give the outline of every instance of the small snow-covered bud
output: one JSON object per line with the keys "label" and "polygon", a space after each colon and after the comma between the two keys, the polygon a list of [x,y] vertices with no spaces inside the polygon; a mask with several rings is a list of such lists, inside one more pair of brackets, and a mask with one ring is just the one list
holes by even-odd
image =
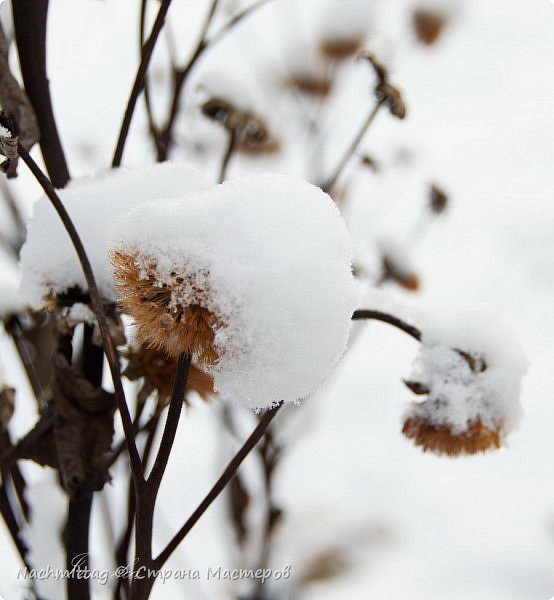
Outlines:
{"label": "small snow-covered bud", "polygon": [[155,259],[139,252],[130,253],[121,250],[111,253],[120,305],[125,312],[134,318],[137,329],[137,337],[144,345],[164,352],[174,359],[182,354],[190,354],[201,364],[213,364],[218,356],[214,346],[215,331],[221,326],[220,320],[213,312],[206,308],[210,303],[208,278],[203,273],[179,274],[173,270],[168,273],[160,273]]}
{"label": "small snow-covered bud", "polygon": [[262,175],[234,180],[198,193],[187,194],[182,199],[161,203],[146,203],[122,216],[112,231],[112,259],[115,265],[123,309],[134,318],[140,342],[174,355],[189,352],[214,379],[215,390],[253,408],[261,408],[282,400],[292,402],[307,396],[325,379],[344,351],[352,313],[358,303],[359,289],[351,273],[351,246],[344,222],[332,200],[319,189],[298,178],[279,175]]}
{"label": "small snow-covered bud", "polygon": [[[101,294],[106,301],[114,300],[112,270],[107,251],[106,233],[110,225],[119,215],[145,201],[159,199],[160,202],[181,196],[186,192],[202,189],[210,185],[199,171],[187,163],[163,163],[139,169],[119,168],[97,176],[74,181],[58,193],[75,225],[92,265]],[[72,289],[87,290],[87,286],[78,260],[69,238],[57,214],[45,196],[36,203],[33,216],[28,226],[27,239],[22,249],[20,264],[22,276],[20,290],[22,301],[37,309],[41,308],[47,299],[54,299]]]}
{"label": "small snow-covered bud", "polygon": [[406,384],[417,395],[427,395],[423,402],[411,402],[404,416],[403,433],[426,451],[449,455],[472,454],[500,447],[506,435],[512,431],[519,420],[521,413],[519,398],[522,378],[526,369],[526,361],[516,338],[488,312],[463,313],[454,319],[449,331],[435,331],[433,335],[423,337],[421,348],[414,367],[414,372]]}

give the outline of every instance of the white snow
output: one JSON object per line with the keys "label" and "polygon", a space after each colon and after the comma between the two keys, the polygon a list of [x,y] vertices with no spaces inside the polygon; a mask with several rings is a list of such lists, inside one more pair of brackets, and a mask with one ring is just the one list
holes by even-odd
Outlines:
{"label": "white snow", "polygon": [[[517,424],[522,414],[520,399],[522,379],[527,369],[527,359],[519,341],[509,326],[490,310],[483,307],[456,313],[449,316],[434,311],[429,317],[429,323],[423,330],[422,344],[410,380],[422,383],[430,389],[430,398],[423,403],[412,403],[407,413],[423,416],[432,424],[438,426],[446,425],[455,436],[467,431],[469,425],[479,419],[488,428],[495,429],[499,426],[503,435],[511,432]],[[459,351],[469,354],[476,362],[483,362],[484,370],[477,368],[473,369]]]}
{"label": "white snow", "polygon": [[[113,299],[111,266],[107,257],[106,233],[115,219],[124,212],[147,200],[161,200],[179,197],[189,191],[199,190],[209,185],[200,172],[187,163],[162,163],[145,168],[133,169],[119,168],[94,177],[89,177],[70,183],[68,187],[58,192],[78,231],[91,262],[101,294],[107,300]],[[22,300],[35,308],[39,308],[48,295],[65,293],[70,287],[77,286],[84,290],[87,288],[81,268],[68,235],[47,198],[43,197],[36,203],[34,215],[28,226],[27,240],[22,249],[20,265],[22,273],[20,292]]]}
{"label": "white snow", "polygon": [[[319,189],[298,178],[267,174],[227,182],[200,193],[188,194],[182,199],[161,204],[147,203],[121,217],[114,229],[112,247],[141,257],[144,266],[156,261],[156,275],[160,284],[172,282],[172,271],[201,286],[208,284],[210,297],[205,308],[219,316],[224,325],[216,333],[215,344],[220,359],[211,369],[217,390],[252,408],[264,407],[280,400],[295,401],[311,393],[329,373],[345,350],[351,315],[358,302],[359,290],[351,274],[351,243],[344,223],[333,201]],[[176,302],[195,301],[193,287],[184,285]]]}

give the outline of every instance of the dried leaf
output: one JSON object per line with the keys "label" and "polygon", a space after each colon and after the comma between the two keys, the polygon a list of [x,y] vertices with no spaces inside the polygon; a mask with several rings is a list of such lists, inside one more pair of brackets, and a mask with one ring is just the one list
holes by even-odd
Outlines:
{"label": "dried leaf", "polygon": [[54,435],[63,485],[69,493],[100,490],[109,477],[107,471],[113,434],[113,418],[115,410],[114,395],[94,386],[72,367],[67,362],[65,358],[58,354],[54,360],[56,371],[53,391],[55,412],[54,425]]}
{"label": "dried leaf", "polygon": [[232,479],[229,485],[229,498],[232,520],[239,544],[242,545],[245,540],[247,532],[246,522],[246,515],[250,500],[249,494],[242,480],[242,477],[237,473]]}

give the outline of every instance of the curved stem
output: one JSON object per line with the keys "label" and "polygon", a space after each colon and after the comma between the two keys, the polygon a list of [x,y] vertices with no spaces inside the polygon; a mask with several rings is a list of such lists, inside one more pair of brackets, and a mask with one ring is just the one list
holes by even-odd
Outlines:
{"label": "curved stem", "polygon": [[348,163],[360,144],[367,131],[371,125],[384,102],[385,101],[379,101],[370,113],[362,125],[358,133],[342,157],[331,176],[321,187],[323,191],[327,192],[331,191],[339,177],[346,167]]}
{"label": "curved stem", "polygon": [[236,134],[234,130],[229,131],[229,137],[227,146],[222,162],[219,174],[218,181],[219,183],[223,183],[226,178],[228,168],[230,160],[233,154],[236,147]]}
{"label": "curved stem", "polygon": [[129,99],[121,127],[112,162],[112,167],[116,167],[120,166],[127,137],[138,98],[144,87],[144,79],[157,41],[164,24],[171,0],[162,0],[162,2],[152,29],[151,35],[142,48],[142,54],[140,63]]}
{"label": "curved stem", "polygon": [[110,369],[114,387],[114,391],[120,414],[129,454],[132,473],[136,484],[143,479],[143,472],[140,458],[135,441],[132,421],[126,401],[121,378],[119,359],[118,354],[108,328],[107,319],[90,261],[75,227],[64,206],[51,183],[25,149],[19,144],[18,151],[20,156],[43,189],[59,216],[73,244],[86,280],[93,310],[97,319],[104,348]]}
{"label": "curved stem", "polygon": [[218,43],[235,26],[271,0],[260,0],[254,3],[233,17],[217,32],[207,39],[207,33],[215,12],[219,0],[212,0],[212,4],[197,45],[186,66],[175,72],[173,97],[168,119],[160,135],[161,143],[164,148],[164,153],[161,160],[165,160],[170,149],[172,138],[172,132],[174,124],[179,112],[180,98],[184,85],[189,75],[196,63],[205,51]]}
{"label": "curved stem", "polygon": [[267,429],[283,403],[281,402],[265,412],[256,428],[230,462],[223,473],[194,512],[168,544],[164,550],[154,559],[155,569],[160,569],[205,512],[225,488],[235,474],[237,470],[244,460],[264,435]]}
{"label": "curved stem", "polygon": [[64,187],[70,178],[69,172],[54,116],[49,86],[46,63],[46,52],[47,18],[49,0],[12,0],[13,19],[22,76],[26,91],[36,115],[40,131],[40,146],[46,167],[51,180],[56,188]]}
{"label": "curved stem", "polygon": [[421,331],[414,326],[409,324],[394,316],[378,311],[366,309],[354,311],[352,316],[352,320],[377,320],[391,325],[403,331],[415,339],[421,342],[422,335]]}

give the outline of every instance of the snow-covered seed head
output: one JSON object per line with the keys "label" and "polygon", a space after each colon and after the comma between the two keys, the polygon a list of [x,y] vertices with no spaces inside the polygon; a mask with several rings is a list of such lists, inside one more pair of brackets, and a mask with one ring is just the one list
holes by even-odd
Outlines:
{"label": "snow-covered seed head", "polygon": [[165,351],[172,356],[189,351],[200,367],[214,379],[214,388],[220,395],[233,399],[250,408],[264,408],[281,401],[295,402],[314,392],[329,375],[344,352],[351,324],[351,317],[359,302],[359,288],[351,272],[352,245],[344,222],[332,200],[318,188],[298,178],[273,173],[232,180],[199,193],[185,194],[181,200],[144,203],[121,217],[112,229],[110,245],[123,309],[135,319],[139,343]]}
{"label": "snow-covered seed head", "polygon": [[452,321],[424,334],[410,379],[404,382],[410,390],[423,399],[409,404],[403,417],[402,433],[423,450],[445,455],[473,454],[499,448],[520,420],[522,412],[520,398],[522,379],[526,369],[526,360],[516,337],[488,310],[457,312]]}
{"label": "snow-covered seed head", "polygon": [[402,433],[408,438],[413,440],[416,446],[420,446],[425,451],[430,451],[436,454],[454,456],[465,454],[475,454],[500,447],[501,433],[500,426],[493,427],[485,426],[479,418],[469,423],[467,429],[460,433],[454,432],[449,425],[436,425],[421,415],[414,415],[407,418],[403,424]]}
{"label": "snow-covered seed head", "polygon": [[215,332],[221,325],[220,319],[205,307],[209,297],[209,289],[198,287],[196,281],[185,273],[172,272],[162,279],[157,271],[155,261],[142,256],[115,250],[111,255],[122,310],[134,319],[137,330],[137,338],[144,346],[165,352],[171,357],[176,357],[182,354],[190,354],[199,365],[212,365],[216,363],[218,355],[214,347]]}

